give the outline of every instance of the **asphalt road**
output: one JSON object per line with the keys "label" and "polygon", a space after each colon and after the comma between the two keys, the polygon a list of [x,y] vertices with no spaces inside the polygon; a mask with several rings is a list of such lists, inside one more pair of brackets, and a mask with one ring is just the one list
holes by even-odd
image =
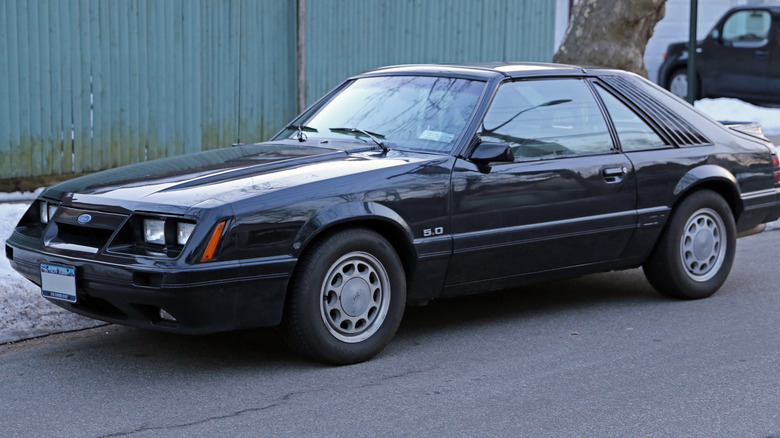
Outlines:
{"label": "asphalt road", "polygon": [[734,268],[725,286],[710,299],[686,302],[663,298],[649,287],[640,270],[603,274],[508,291],[433,302],[428,307],[408,309],[399,333],[389,347],[372,362],[346,367],[326,367],[296,358],[283,344],[274,330],[257,330],[198,337],[183,337],[112,326],[0,346],[0,435],[5,437],[64,436],[461,436],[780,437],[780,295],[777,265],[780,230],[740,239]]}

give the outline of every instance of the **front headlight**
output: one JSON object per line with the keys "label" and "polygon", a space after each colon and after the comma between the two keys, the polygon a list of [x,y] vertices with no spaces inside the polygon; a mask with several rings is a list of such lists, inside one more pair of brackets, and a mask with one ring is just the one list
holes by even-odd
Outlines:
{"label": "front headlight", "polygon": [[41,223],[47,224],[54,215],[56,211],[58,206],[54,204],[43,201],[41,201],[39,205],[40,211],[39,209],[40,219]]}
{"label": "front headlight", "polygon": [[[195,223],[177,220],[173,218],[143,218],[143,229],[144,241],[149,244],[162,245],[175,242],[179,245],[183,246],[187,243],[195,228]],[[173,236],[174,231],[177,234]]]}
{"label": "front headlight", "polygon": [[42,201],[39,205],[40,209],[40,219],[41,223],[46,224],[49,222],[49,217],[47,203]]}
{"label": "front headlight", "polygon": [[177,222],[177,243],[182,246],[186,244],[192,233],[195,227],[195,224],[186,222]]}
{"label": "front headlight", "polygon": [[158,219],[147,219],[149,218],[143,220],[144,226],[144,238],[145,242],[155,244],[161,245],[165,245],[165,221]]}

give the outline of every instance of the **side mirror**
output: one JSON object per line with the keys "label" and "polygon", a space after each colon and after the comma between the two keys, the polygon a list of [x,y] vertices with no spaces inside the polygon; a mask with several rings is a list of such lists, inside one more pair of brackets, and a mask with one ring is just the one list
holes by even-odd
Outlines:
{"label": "side mirror", "polygon": [[711,33],[711,38],[718,42],[718,43],[722,43],[722,41],[720,37],[720,32],[718,29],[714,29]]}
{"label": "side mirror", "polygon": [[471,155],[470,160],[478,164],[487,164],[493,162],[514,162],[514,155],[509,144],[494,142],[480,142],[474,151]]}

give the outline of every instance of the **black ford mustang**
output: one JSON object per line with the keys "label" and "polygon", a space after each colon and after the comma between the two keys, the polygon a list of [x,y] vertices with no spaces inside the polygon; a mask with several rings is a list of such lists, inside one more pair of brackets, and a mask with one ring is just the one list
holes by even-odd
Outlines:
{"label": "black ford mustang", "polygon": [[710,296],[724,283],[734,259],[737,234],[748,234],[780,216],[780,165],[775,147],[757,131],[729,129],[648,81],[626,72],[547,64],[397,66],[375,70],[350,78],[298,117],[270,141],[127,166],[71,180],[46,189],[26,213],[7,242],[6,255],[14,268],[42,288],[43,296],[67,310],[109,322],[181,333],[201,333],[281,324],[291,346],[306,355],[329,363],[354,363],[378,354],[394,335],[407,303],[592,273],[642,266],[651,285],[666,295],[689,299]]}

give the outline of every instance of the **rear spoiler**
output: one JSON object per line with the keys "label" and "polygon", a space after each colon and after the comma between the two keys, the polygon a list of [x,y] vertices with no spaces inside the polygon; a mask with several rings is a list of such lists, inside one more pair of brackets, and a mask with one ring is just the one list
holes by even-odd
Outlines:
{"label": "rear spoiler", "polygon": [[726,121],[719,122],[728,128],[744,134],[764,140],[769,141],[769,140],[765,135],[762,127],[760,123],[756,122],[748,122]]}

